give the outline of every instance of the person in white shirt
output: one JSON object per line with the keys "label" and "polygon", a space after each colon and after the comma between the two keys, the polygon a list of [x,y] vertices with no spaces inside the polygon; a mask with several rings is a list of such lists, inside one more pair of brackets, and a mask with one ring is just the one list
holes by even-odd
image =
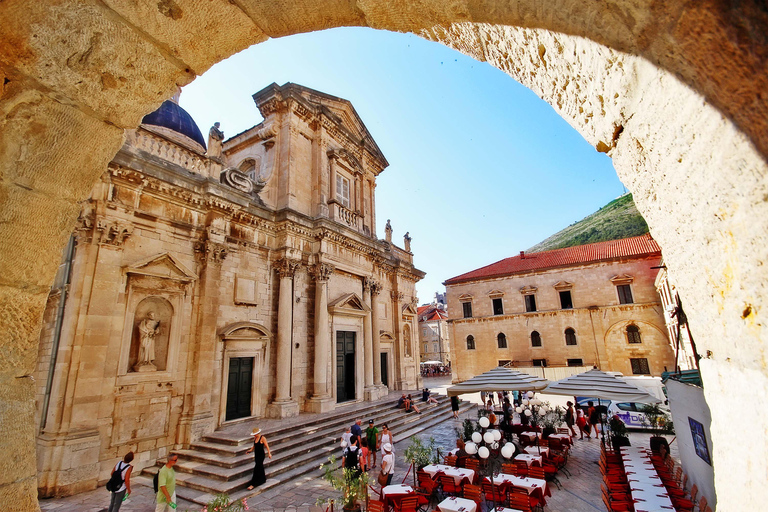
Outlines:
{"label": "person in white shirt", "polygon": [[389,443],[384,443],[382,447],[384,454],[382,461],[381,472],[387,475],[387,480],[386,485],[390,485],[394,472],[395,464],[395,460],[394,455],[392,452],[392,445]]}

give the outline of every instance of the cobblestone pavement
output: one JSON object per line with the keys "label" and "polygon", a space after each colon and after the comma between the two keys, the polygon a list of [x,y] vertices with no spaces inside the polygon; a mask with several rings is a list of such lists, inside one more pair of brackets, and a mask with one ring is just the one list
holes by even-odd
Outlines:
{"label": "cobblestone pavement", "polygon": [[[599,456],[599,441],[576,440],[567,467],[571,473],[571,477],[561,476],[562,489],[552,488],[552,496],[548,501],[545,512],[591,512],[604,510],[600,493],[600,471],[597,463]],[[318,498],[329,498],[337,495],[322,478],[308,476],[290,484],[285,484],[250,498],[248,502],[251,510],[262,512],[321,512],[325,509],[316,505]],[[108,510],[109,493],[103,488],[65,498],[41,500],[42,511],[71,512],[100,512]],[[461,420],[449,420],[419,435],[424,441],[433,436],[442,453],[455,446],[455,429],[461,425]],[[123,505],[120,511],[129,512],[154,510],[154,494],[151,488],[143,485],[135,485],[130,500]],[[395,431],[396,472],[392,482],[400,483],[404,480],[412,484],[413,475],[408,473],[408,465],[401,456],[410,442],[406,439],[399,439]],[[633,445],[648,445],[648,434],[632,433],[630,438]],[[201,506],[180,500],[178,511],[199,511]],[[474,410],[463,415],[461,419],[468,416],[476,418]],[[673,458],[677,456],[675,442],[671,445]]]}

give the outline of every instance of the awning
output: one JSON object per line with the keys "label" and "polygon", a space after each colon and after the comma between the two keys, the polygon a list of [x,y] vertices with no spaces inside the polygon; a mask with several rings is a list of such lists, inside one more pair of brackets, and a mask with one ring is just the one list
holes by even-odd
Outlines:
{"label": "awning", "polygon": [[540,377],[502,367],[498,367],[447,389],[447,395],[452,396],[483,391],[489,392],[496,391],[527,391],[531,390],[535,391],[544,389],[547,385],[549,381]]}

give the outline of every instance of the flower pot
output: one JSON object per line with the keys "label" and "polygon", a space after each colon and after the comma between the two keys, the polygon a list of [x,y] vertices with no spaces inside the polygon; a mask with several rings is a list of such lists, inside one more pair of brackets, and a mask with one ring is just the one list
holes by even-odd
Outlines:
{"label": "flower pot", "polygon": [[349,508],[346,506],[342,507],[345,512],[360,512],[361,510],[361,505],[358,503],[356,503]]}

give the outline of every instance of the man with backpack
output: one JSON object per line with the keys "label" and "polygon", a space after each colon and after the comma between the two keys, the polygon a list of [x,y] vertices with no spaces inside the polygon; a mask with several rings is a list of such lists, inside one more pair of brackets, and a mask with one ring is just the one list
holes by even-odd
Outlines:
{"label": "man with backpack", "polygon": [[344,462],[343,466],[345,470],[348,469],[354,471],[354,478],[357,478],[361,475],[362,471],[359,459],[361,454],[359,443],[360,443],[360,437],[352,436],[350,440],[350,444],[344,452]]}
{"label": "man with backpack", "polygon": [[173,467],[178,460],[178,455],[172,453],[169,455],[167,463],[161,468],[157,475],[157,484],[156,507],[155,512],[169,512],[176,509],[177,505],[176,501],[175,486],[175,471]]}
{"label": "man with backpack", "polygon": [[131,463],[135,454],[131,451],[124,456],[122,461],[119,461],[113,469],[111,477],[106,486],[107,490],[111,492],[111,498],[108,512],[118,512],[123,502],[128,499],[131,491],[130,482],[130,477],[132,470]]}

